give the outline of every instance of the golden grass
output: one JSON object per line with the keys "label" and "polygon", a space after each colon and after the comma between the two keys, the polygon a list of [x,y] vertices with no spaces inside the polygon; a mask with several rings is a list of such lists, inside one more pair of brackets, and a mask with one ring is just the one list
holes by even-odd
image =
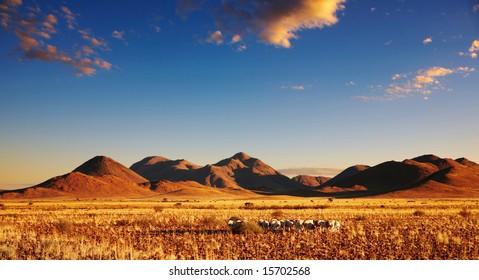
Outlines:
{"label": "golden grass", "polygon": [[[479,227],[479,200],[441,200],[423,199],[413,200],[391,199],[337,199],[331,202],[326,199],[294,199],[283,197],[279,199],[231,200],[214,201],[210,200],[197,201],[193,200],[141,201],[126,200],[54,201],[35,201],[32,205],[27,201],[3,201],[0,210],[0,259],[226,259],[381,259],[479,259],[479,238],[477,234]],[[226,223],[229,217],[235,216],[252,221],[260,219],[269,219],[278,214],[288,219],[334,219],[341,222],[341,230],[335,233],[314,231],[308,232],[260,233],[246,230],[244,234],[232,234]],[[252,206],[244,207],[246,202],[253,202]]]}

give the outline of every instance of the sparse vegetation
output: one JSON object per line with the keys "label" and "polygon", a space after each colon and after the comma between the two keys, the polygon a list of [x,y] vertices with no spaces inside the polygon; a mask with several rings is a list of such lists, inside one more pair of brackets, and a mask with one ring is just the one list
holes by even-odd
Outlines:
{"label": "sparse vegetation", "polygon": [[[174,201],[161,204],[161,211],[154,210],[159,201],[148,202],[91,201],[51,202],[34,201],[36,207],[29,207],[23,202],[8,202],[8,207],[0,213],[0,259],[179,259],[230,259],[234,260],[261,259],[451,259],[469,260],[479,259],[477,232],[479,225],[477,200],[427,200],[427,204],[417,201],[413,204],[405,200],[335,200],[334,205],[323,209],[291,207],[276,210],[274,206],[300,206],[304,204],[312,206],[309,199],[301,201],[255,201],[253,209],[238,209],[244,206],[245,201],[217,201],[213,209],[211,201],[183,203],[182,207],[176,207]],[[267,218],[335,219],[341,222],[340,232],[328,232],[312,231],[264,232],[255,222]],[[234,234],[227,224],[229,218],[248,221],[236,229]]]}

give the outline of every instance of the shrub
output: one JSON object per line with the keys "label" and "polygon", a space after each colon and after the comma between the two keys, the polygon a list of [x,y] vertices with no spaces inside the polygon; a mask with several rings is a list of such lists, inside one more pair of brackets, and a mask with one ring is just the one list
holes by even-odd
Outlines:
{"label": "shrub", "polygon": [[224,225],[224,221],[220,220],[214,216],[203,217],[199,222],[200,224],[207,227],[208,228],[216,228],[220,227]]}
{"label": "shrub", "polygon": [[262,233],[263,231],[261,227],[255,223],[253,222],[242,222],[232,227],[232,233],[235,234],[255,234]]}
{"label": "shrub", "polygon": [[69,221],[65,220],[60,220],[56,225],[57,229],[62,233],[68,233],[73,231],[74,227],[73,223]]}
{"label": "shrub", "polygon": [[472,214],[472,212],[464,208],[458,213],[458,214],[463,217],[465,218],[471,216]]}
{"label": "shrub", "polygon": [[155,212],[161,212],[165,209],[161,206],[156,206],[153,208]]}
{"label": "shrub", "polygon": [[353,218],[357,221],[362,221],[366,220],[366,217],[363,215],[357,215]]}
{"label": "shrub", "polygon": [[272,212],[272,217],[278,219],[279,219],[284,216],[284,212],[280,210],[275,210],[277,211]]}
{"label": "shrub", "polygon": [[5,246],[0,246],[0,259],[6,259],[4,260],[13,259],[15,254],[15,250],[9,247]]}
{"label": "shrub", "polygon": [[413,212],[413,216],[425,216],[426,214],[425,212],[420,210],[417,210]]}

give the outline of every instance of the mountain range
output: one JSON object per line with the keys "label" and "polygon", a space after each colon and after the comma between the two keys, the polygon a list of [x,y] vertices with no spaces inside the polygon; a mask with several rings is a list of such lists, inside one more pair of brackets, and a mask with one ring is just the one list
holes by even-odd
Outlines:
{"label": "mountain range", "polygon": [[387,161],[374,166],[359,165],[351,166],[332,178],[317,176],[301,175],[290,179],[262,161],[243,153],[237,153],[231,157],[203,166],[195,164],[183,159],[172,160],[159,156],[149,156],[135,163],[129,168],[106,156],[97,156],[87,161],[69,173],[52,178],[35,186],[17,190],[0,191],[0,199],[33,198],[151,198],[160,196],[238,198],[283,195],[307,197],[362,197],[366,196],[395,197],[434,197],[439,198],[454,197],[479,197],[479,165],[465,158],[453,159],[440,157],[433,155],[425,155],[399,162],[395,161]]}

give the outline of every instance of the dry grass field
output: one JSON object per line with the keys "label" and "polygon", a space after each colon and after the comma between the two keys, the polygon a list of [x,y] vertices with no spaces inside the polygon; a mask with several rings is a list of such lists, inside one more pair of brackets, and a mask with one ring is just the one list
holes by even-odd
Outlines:
{"label": "dry grass field", "polygon": [[[18,259],[22,260],[43,259],[89,260],[94,259],[165,259],[188,260],[209,259],[232,260],[288,260],[311,259],[315,260],[414,259],[468,260],[479,259],[479,200],[385,199],[293,199],[288,196],[272,199],[199,201],[193,200],[171,201],[98,200],[78,201],[0,201],[0,259]],[[259,219],[283,218],[296,219],[334,219],[340,221],[341,229],[337,232],[319,231],[263,232],[254,226],[240,234],[232,234],[226,221],[233,216],[255,222]],[[245,202],[252,202],[246,208]]]}

